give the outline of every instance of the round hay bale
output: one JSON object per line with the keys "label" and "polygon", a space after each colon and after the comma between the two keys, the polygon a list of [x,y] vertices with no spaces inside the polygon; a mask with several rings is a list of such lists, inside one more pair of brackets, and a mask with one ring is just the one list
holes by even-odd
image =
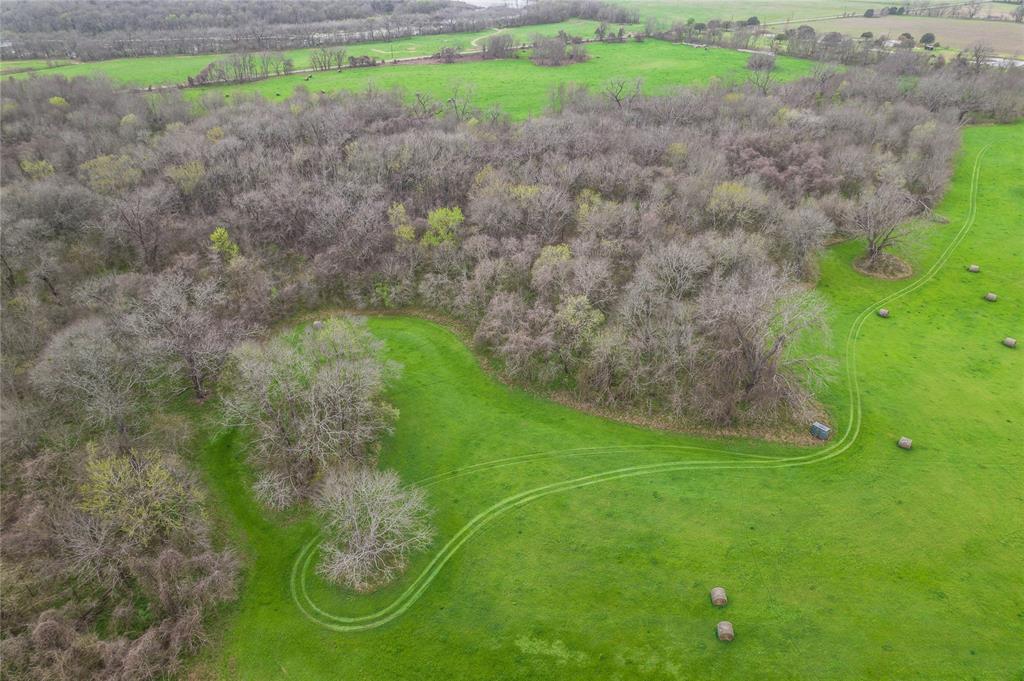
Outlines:
{"label": "round hay bale", "polygon": [[996,302],[998,298],[996,294],[992,292],[988,292],[985,296],[984,299],[990,302]]}
{"label": "round hay bale", "polygon": [[886,308],[882,308],[878,310],[878,316],[882,318],[888,318],[890,314],[888,309]]}
{"label": "round hay bale", "polygon": [[976,264],[972,264],[967,267],[968,271],[972,273],[976,273],[980,272],[980,266]]}
{"label": "round hay bale", "polygon": [[1011,337],[1006,337],[1003,341],[1003,345],[1009,348],[1016,348],[1017,344],[1017,340]]}
{"label": "round hay bale", "polygon": [[907,437],[900,437],[898,442],[898,446],[903,449],[908,450],[912,448],[912,440]]}
{"label": "round hay bale", "polygon": [[727,593],[723,587],[714,587],[710,592],[710,596],[712,604],[719,607],[724,606],[728,603]]}
{"label": "round hay bale", "polygon": [[312,325],[314,329],[319,330],[323,328],[324,326],[324,322],[320,320],[315,320]]}
{"label": "round hay bale", "polygon": [[728,621],[722,621],[717,624],[717,638],[721,641],[732,641],[734,638],[734,629],[732,623]]}

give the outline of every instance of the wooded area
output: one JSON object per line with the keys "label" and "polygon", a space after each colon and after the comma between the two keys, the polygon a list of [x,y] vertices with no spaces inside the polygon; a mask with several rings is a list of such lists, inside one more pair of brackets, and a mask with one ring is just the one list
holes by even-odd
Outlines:
{"label": "wooded area", "polygon": [[[313,308],[422,309],[459,321],[507,379],[541,389],[566,390],[585,403],[719,426],[801,423],[815,412],[814,388],[829,375],[817,352],[827,311],[811,291],[818,253],[836,235],[866,238],[869,262],[891,245],[908,216],[927,217],[949,181],[958,126],[967,121],[1011,121],[1024,114],[1024,82],[1019,70],[982,69],[964,61],[936,67],[924,57],[899,53],[870,68],[816,68],[812,77],[769,88],[719,85],[655,98],[625,95],[621,82],[600,92],[562,91],[558,113],[513,125],[502,115],[421,102],[411,109],[396,92],[315,96],[301,93],[283,106],[247,97],[207,97],[198,108],[175,93],[140,97],[97,79],[30,79],[3,87],[2,337],[4,550],[3,673],[12,678],[145,679],[173,671],[205,642],[204,615],[234,595],[238,560],[211,532],[204,495],[182,456],[194,434],[187,410],[216,403],[253,437],[258,497],[278,509],[309,498],[318,504],[336,547],[320,572],[360,590],[386,582],[431,536],[422,494],[360,468],[397,415],[381,398],[389,370],[371,336],[356,322],[332,322],[300,338],[266,339],[271,325]],[[364,512],[399,519],[401,532],[367,543],[359,532]],[[772,70],[758,59],[751,73]]]}

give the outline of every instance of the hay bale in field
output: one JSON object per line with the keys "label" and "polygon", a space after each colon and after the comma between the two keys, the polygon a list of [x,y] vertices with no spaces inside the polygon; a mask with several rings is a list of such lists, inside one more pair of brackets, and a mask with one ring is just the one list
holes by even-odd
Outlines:
{"label": "hay bale in field", "polygon": [[315,330],[319,330],[323,328],[324,324],[324,322],[320,320],[315,320],[312,325]]}
{"label": "hay bale in field", "polygon": [[732,623],[727,621],[720,621],[717,626],[717,638],[721,641],[732,641],[734,638],[734,629]]}
{"label": "hay bale in field", "polygon": [[878,316],[884,318],[888,318],[890,314],[888,309],[886,308],[882,308],[878,310]]}
{"label": "hay bale in field", "polygon": [[911,449],[912,445],[912,440],[907,437],[901,437],[898,442],[898,446],[903,449],[907,450]]}
{"label": "hay bale in field", "polygon": [[972,273],[976,273],[980,272],[980,266],[976,264],[972,264],[967,267],[968,271]]}
{"label": "hay bale in field", "polygon": [[710,592],[710,596],[712,604],[719,607],[724,606],[728,603],[727,593],[723,587],[714,587]]}
{"label": "hay bale in field", "polygon": [[1016,348],[1017,344],[1017,340],[1011,337],[1006,337],[1003,341],[1003,345],[1009,348]]}
{"label": "hay bale in field", "polygon": [[996,302],[998,298],[996,294],[992,292],[988,292],[985,296],[985,300],[989,301],[990,302]]}

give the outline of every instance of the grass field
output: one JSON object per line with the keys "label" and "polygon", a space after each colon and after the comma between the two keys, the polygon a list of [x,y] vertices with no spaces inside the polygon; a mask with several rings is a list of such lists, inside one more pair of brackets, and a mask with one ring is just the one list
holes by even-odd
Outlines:
{"label": "grass field", "polygon": [[[915,264],[915,278],[900,283],[866,279],[849,267],[861,244],[839,244],[822,256],[820,292],[828,301],[840,376],[823,396],[838,434],[826,447],[796,448],[751,441],[713,441],[642,429],[588,416],[499,384],[483,373],[471,352],[451,333],[432,323],[406,317],[373,317],[369,325],[404,368],[389,397],[401,411],[396,433],[386,443],[381,463],[426,486],[440,533],[433,549],[415,559],[399,582],[372,595],[350,596],[301,569],[305,546],[315,551],[316,525],[303,517],[271,517],[250,499],[243,436],[209,425],[209,437],[195,454],[212,490],[214,513],[247,558],[247,574],[240,601],[220,615],[216,645],[199,663],[202,672],[223,679],[907,679],[1017,679],[1024,656],[1024,472],[1020,450],[1024,429],[1020,408],[1024,354],[999,345],[1004,336],[1024,337],[1024,236],[1019,229],[1024,219],[1024,126],[967,128],[953,184],[939,211],[950,219],[900,255]],[[728,646],[714,640],[714,623],[723,618],[734,622],[738,638]],[[717,584],[729,589],[730,605],[720,612],[708,603],[707,590]],[[909,453],[894,445],[901,434],[915,439]],[[893,313],[886,321],[873,314],[883,302]],[[989,289],[1001,297],[994,305],[981,299]],[[966,273],[967,263],[981,264],[981,274]]]}
{"label": "grass field", "polygon": [[819,33],[834,31],[856,37],[869,30],[877,37],[885,35],[895,38],[907,31],[916,39],[928,32],[933,33],[941,45],[958,49],[965,49],[978,42],[982,42],[993,48],[997,53],[1010,56],[1024,53],[1024,24],[1002,21],[990,21],[927,17],[885,16],[871,19],[860,17],[813,22],[809,24]]}
{"label": "grass field", "polygon": [[[62,75],[66,77],[106,75],[117,83],[142,87],[185,83],[188,77],[195,75],[211,62],[226,57],[219,54],[145,57],[128,58],[70,64],[45,70],[45,75]],[[344,46],[350,56],[367,55],[384,60],[433,55],[445,46],[457,46],[464,50],[478,49],[477,41],[496,33],[492,30],[479,32],[430,35],[399,39],[389,42],[367,42]],[[555,35],[562,29],[573,35],[592,37],[598,22],[583,20],[571,20],[563,22],[501,30],[512,35],[518,42],[527,43],[534,34]],[[284,56],[291,57],[296,69],[310,68],[310,48],[286,52]],[[46,62],[41,60],[27,60],[19,62],[3,62],[1,74],[16,70],[11,65],[15,64],[45,66]],[[28,71],[20,73],[15,77],[28,77]]]}
{"label": "grass field", "polygon": [[0,61],[0,75],[11,75],[19,73],[25,73],[33,71],[47,71],[62,67],[71,62],[56,60],[32,59],[26,60],[16,60]]}
{"label": "grass field", "polygon": [[[255,92],[271,99],[288,98],[299,85],[312,91],[363,90],[372,85],[381,89],[401,88],[408,94],[425,93],[446,101],[458,87],[474,89],[473,102],[482,108],[496,104],[517,119],[542,113],[548,107],[550,94],[561,84],[573,83],[598,88],[614,77],[641,78],[647,94],[659,94],[676,87],[707,83],[713,77],[729,80],[745,80],[748,54],[722,49],[702,50],[656,40],[640,43],[587,45],[591,59],[587,62],[559,67],[538,67],[523,55],[514,60],[472,61],[448,65],[428,64],[385,66],[316,74],[308,83],[301,74],[240,85],[219,86],[189,90],[188,95],[199,97],[212,91],[228,94]],[[779,57],[776,71],[782,80],[800,77],[810,71],[812,62]]]}
{"label": "grass field", "polygon": [[877,9],[885,4],[868,0],[782,0],[777,2],[773,0],[618,0],[614,3],[639,11],[642,22],[651,17],[664,24],[669,25],[674,22],[685,22],[689,17],[699,21],[706,21],[710,19],[733,20],[745,20],[751,16],[756,16],[763,22],[794,20],[850,14],[862,15],[867,8]]}

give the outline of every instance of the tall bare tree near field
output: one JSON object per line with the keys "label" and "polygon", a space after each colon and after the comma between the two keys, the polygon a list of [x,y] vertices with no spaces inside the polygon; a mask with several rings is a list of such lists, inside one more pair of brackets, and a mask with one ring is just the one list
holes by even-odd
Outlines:
{"label": "tall bare tree near field", "polygon": [[367,591],[386,583],[404,568],[410,554],[428,547],[434,536],[424,490],[414,487],[402,489],[397,473],[366,468],[347,468],[328,475],[316,499],[316,506],[325,522],[326,539],[320,550],[322,555],[317,571],[327,579],[359,591]]}
{"label": "tall bare tree near field", "polygon": [[915,203],[910,194],[900,187],[889,184],[884,184],[873,191],[866,192],[850,209],[847,219],[853,234],[865,239],[867,243],[866,256],[869,263],[873,262],[884,250],[898,244],[907,234],[908,230],[905,221],[914,213]]}

